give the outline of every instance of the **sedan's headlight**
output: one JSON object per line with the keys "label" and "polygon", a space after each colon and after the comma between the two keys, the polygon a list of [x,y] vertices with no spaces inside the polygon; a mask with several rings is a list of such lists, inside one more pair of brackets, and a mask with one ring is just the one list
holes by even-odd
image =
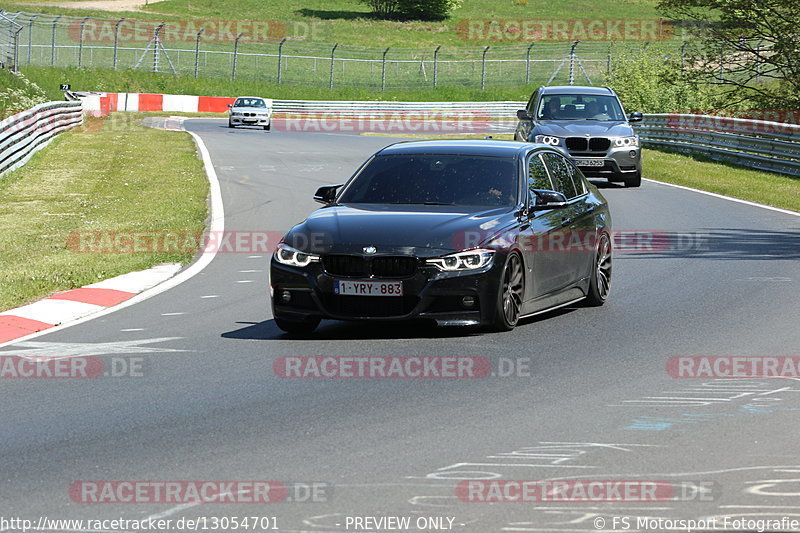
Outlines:
{"label": "sedan's headlight", "polygon": [[279,263],[291,266],[300,267],[304,267],[312,262],[316,262],[320,260],[320,257],[316,255],[306,253],[293,248],[283,243],[279,243],[273,256]]}
{"label": "sedan's headlight", "polygon": [[447,255],[439,258],[427,259],[426,264],[432,265],[445,272],[476,270],[486,267],[492,264],[494,257],[495,251],[486,249],[476,249]]}
{"label": "sedan's headlight", "polygon": [[544,135],[535,135],[535,143],[542,143],[547,144],[553,146],[558,146],[560,142],[559,138],[554,136]]}
{"label": "sedan's headlight", "polygon": [[638,137],[632,136],[628,137],[619,137],[613,138],[614,144],[617,147],[634,147],[638,146]]}

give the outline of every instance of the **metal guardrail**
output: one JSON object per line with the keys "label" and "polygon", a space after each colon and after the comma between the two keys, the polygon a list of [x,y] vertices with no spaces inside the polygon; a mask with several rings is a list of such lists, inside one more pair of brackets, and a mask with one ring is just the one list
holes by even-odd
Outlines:
{"label": "metal guardrail", "polygon": [[83,123],[83,116],[80,102],[48,102],[16,114],[0,121],[0,175],[24,165],[34,153],[42,148],[59,133]]}
{"label": "metal guardrail", "polygon": [[636,129],[644,145],[702,154],[712,159],[731,162],[758,169],[800,177],[800,125],[738,118],[703,115],[675,114],[647,114]]}
{"label": "metal guardrail", "polygon": [[277,100],[273,101],[273,113],[318,114],[349,116],[363,114],[401,113],[428,114],[473,114],[480,117],[499,119],[507,119],[516,123],[516,111],[525,107],[525,102],[503,101],[471,102],[406,102],[384,101],[318,101],[296,100]]}

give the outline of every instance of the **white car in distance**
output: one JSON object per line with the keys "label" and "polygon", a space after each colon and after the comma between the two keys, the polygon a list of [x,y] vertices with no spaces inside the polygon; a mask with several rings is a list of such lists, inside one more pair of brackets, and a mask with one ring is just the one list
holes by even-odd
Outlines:
{"label": "white car in distance", "polygon": [[230,109],[228,127],[233,128],[240,126],[254,126],[263,127],[264,130],[269,131],[271,124],[272,100],[258,97],[237,97],[233,104],[227,105]]}

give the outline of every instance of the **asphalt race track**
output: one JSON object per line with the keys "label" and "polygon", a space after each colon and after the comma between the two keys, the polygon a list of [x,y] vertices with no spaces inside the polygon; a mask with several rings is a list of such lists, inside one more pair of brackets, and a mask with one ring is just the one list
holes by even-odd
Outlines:
{"label": "asphalt race track", "polygon": [[[798,423],[800,379],[675,379],[666,372],[667,360],[676,356],[800,356],[800,217],[645,181],[640,190],[599,184],[611,205],[615,230],[657,234],[664,245],[616,253],[610,302],[602,308],[570,308],[529,319],[508,334],[489,334],[411,324],[368,325],[325,321],[310,340],[290,340],[273,323],[268,303],[268,254],[220,253],[201,273],[173,289],[126,309],[1,350],[0,354],[138,358],[144,376],[89,379],[4,380],[0,434],[3,516],[104,519],[108,518],[274,516],[280,531],[355,531],[354,517],[449,517],[442,527],[412,528],[408,531],[583,531],[612,530],[614,518],[628,517],[635,532],[636,518],[800,518],[800,456]],[[319,206],[310,199],[318,186],[343,182],[369,154],[394,140],[383,137],[232,130],[220,119],[186,121],[185,127],[204,139],[219,176],[225,208],[225,231],[285,231]],[[291,484],[326,484],[326,494],[312,502],[175,504],[165,503],[77,503],[70,498],[70,485],[86,480],[268,480]],[[273,361],[280,356],[480,356],[488,359],[496,373],[514,363],[515,375],[467,379],[284,379],[273,373]],[[550,478],[594,480],[658,480],[698,489],[664,501],[480,503],[460,501],[455,492],[460,479],[542,480]],[[290,499],[305,499],[291,490]]]}

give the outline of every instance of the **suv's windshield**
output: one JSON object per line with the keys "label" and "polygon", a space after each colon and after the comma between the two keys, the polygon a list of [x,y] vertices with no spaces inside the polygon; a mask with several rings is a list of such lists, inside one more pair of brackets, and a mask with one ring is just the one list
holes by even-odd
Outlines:
{"label": "suv's windshield", "polygon": [[266,104],[264,100],[260,98],[239,98],[234,102],[234,107],[244,107],[267,108]]}
{"label": "suv's windshield", "polygon": [[591,120],[614,121],[626,120],[618,101],[614,96],[606,95],[585,95],[554,94],[542,96],[535,117],[541,120]]}
{"label": "suv's windshield", "polygon": [[416,155],[384,155],[374,157],[359,173],[343,192],[339,203],[412,204],[474,206],[516,206],[518,195],[518,175],[514,159],[483,156],[459,155]]}

